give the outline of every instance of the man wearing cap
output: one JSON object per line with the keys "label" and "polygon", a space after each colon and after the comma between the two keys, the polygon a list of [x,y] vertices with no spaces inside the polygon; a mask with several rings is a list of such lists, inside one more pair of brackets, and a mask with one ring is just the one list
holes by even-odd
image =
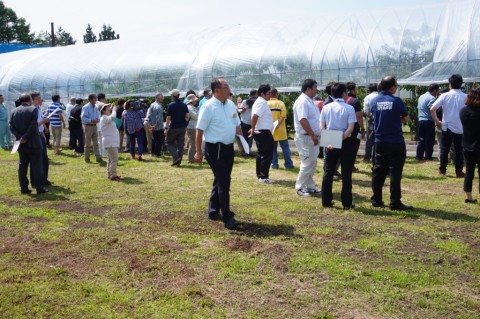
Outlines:
{"label": "man wearing cap", "polygon": [[169,92],[172,98],[172,102],[167,106],[167,117],[165,123],[164,133],[166,137],[167,148],[172,157],[172,166],[180,166],[184,150],[184,145],[186,129],[189,118],[188,106],[179,100],[180,93],[178,89],[174,89]]}
{"label": "man wearing cap", "polygon": [[196,151],[196,144],[195,140],[196,132],[196,128],[199,110],[198,106],[198,98],[193,94],[189,94],[187,97],[188,104],[187,104],[190,117],[190,120],[188,121],[187,130],[186,146],[188,149],[188,162],[193,164],[194,160],[194,156]]}
{"label": "man wearing cap", "polygon": [[213,93],[213,97],[205,103],[200,112],[197,123],[196,146],[195,161],[201,163],[203,156],[201,148],[203,138],[205,138],[205,157],[213,172],[214,176],[214,180],[209,202],[208,213],[208,217],[212,220],[223,220],[224,224],[227,229],[234,229],[238,226],[238,222],[234,219],[234,214],[230,209],[230,193],[231,176],[234,160],[234,143],[237,134],[241,135],[240,121],[237,112],[235,104],[228,98],[230,90],[229,86],[226,80],[222,78],[215,78],[211,83],[211,88]]}
{"label": "man wearing cap", "polygon": [[88,103],[82,107],[81,117],[84,128],[85,145],[84,150],[85,163],[90,163],[90,147],[93,142],[93,149],[97,162],[101,162],[103,161],[99,150],[98,139],[97,127],[96,127],[99,122],[100,117],[100,113],[96,106],[97,98],[97,94],[89,94],[88,99],[89,103]]}
{"label": "man wearing cap", "polygon": [[155,102],[151,104],[148,109],[145,122],[148,122],[149,127],[148,128],[152,133],[153,138],[152,139],[151,154],[154,156],[160,156],[163,144],[164,138],[164,130],[163,108],[162,104],[164,99],[163,93],[157,93],[155,97]]}

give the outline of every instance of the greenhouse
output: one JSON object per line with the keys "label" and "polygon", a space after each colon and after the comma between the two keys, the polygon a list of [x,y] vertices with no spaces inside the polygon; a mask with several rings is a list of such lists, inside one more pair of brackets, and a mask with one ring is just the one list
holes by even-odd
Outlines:
{"label": "greenhouse", "polygon": [[153,96],[157,92],[167,93],[174,87],[185,93],[188,89],[200,91],[207,87],[213,77],[220,76],[227,78],[234,94],[244,93],[264,82],[269,83],[283,92],[298,91],[302,81],[309,77],[316,79],[321,87],[331,81],[352,81],[360,85],[378,81],[384,74],[395,74],[402,84],[424,85],[433,81],[444,83],[451,74],[460,73],[468,83],[480,80],[480,0],[442,2],[437,5],[362,12],[311,21],[292,21],[259,25],[239,25],[227,28],[216,28],[188,33],[180,33],[174,38],[161,34],[155,35],[159,42],[138,38],[135,43],[119,40],[50,48],[34,48],[0,55],[0,90],[9,102],[17,98],[19,93],[36,89],[46,97],[58,92],[63,98],[71,96],[85,97],[90,93],[105,92],[109,97],[130,96]]}

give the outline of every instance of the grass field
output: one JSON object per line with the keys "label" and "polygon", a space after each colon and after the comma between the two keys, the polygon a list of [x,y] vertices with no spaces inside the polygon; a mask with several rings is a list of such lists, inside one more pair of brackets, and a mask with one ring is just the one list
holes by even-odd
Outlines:
{"label": "grass field", "polygon": [[[242,223],[238,231],[227,231],[221,222],[208,221],[206,210],[212,179],[210,167],[186,164],[178,168],[171,168],[169,158],[148,158],[143,162],[130,160],[128,154],[121,154],[118,171],[126,179],[122,182],[107,181],[105,164],[88,164],[66,152],[58,157],[51,153],[50,180],[54,182],[50,193],[41,196],[20,194],[17,177],[17,156],[1,151],[0,159],[0,318],[434,318],[480,318],[480,205],[465,204],[461,179],[455,179],[450,166],[446,177],[436,177],[437,162],[417,163],[408,158],[403,177],[403,201],[416,209],[408,212],[395,212],[385,208],[374,208],[369,204],[371,172],[370,164],[358,163],[360,172],[353,175],[355,209],[346,211],[339,208],[322,208],[320,198],[299,198],[293,189],[298,170],[272,170],[273,185],[257,184],[255,177],[255,161],[237,158],[234,167],[231,195],[232,208]],[[340,183],[334,182],[334,195],[337,207],[342,207],[339,199]],[[322,168],[320,163],[315,181],[320,185]],[[473,196],[479,198],[475,179]],[[388,185],[383,193],[388,202]],[[295,166],[299,166],[298,158],[294,157]]]}

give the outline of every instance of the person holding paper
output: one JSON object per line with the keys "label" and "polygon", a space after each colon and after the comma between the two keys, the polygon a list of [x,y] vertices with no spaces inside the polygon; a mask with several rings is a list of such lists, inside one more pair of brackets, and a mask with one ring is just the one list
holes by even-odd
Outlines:
{"label": "person holding paper", "polygon": [[50,122],[50,130],[53,134],[54,142],[53,141],[54,154],[59,156],[60,152],[60,147],[62,132],[62,127],[64,128],[66,127],[62,112],[63,105],[60,102],[60,95],[56,94],[52,96],[52,103],[48,106],[47,111],[49,115],[48,116],[50,119],[49,124]]}
{"label": "person holding paper", "polygon": [[344,102],[347,97],[347,86],[343,83],[336,83],[330,88],[335,101],[324,106],[320,116],[320,126],[322,130],[338,131],[342,132],[342,139],[341,148],[333,148],[332,144],[325,145],[324,164],[325,165],[322,184],[322,203],[323,207],[332,207],[334,204],[332,190],[333,179],[338,160],[341,166],[342,182],[341,200],[344,209],[348,209],[356,207],[352,203],[352,172],[355,161],[356,154],[354,137],[352,135],[357,120],[354,107]]}
{"label": "person holding paper", "polygon": [[242,134],[240,123],[235,104],[228,97],[230,88],[226,80],[222,78],[215,78],[211,83],[211,87],[213,95],[201,108],[197,122],[196,145],[196,152],[193,159],[200,164],[203,158],[202,149],[202,140],[205,139],[205,157],[211,168],[214,176],[213,184],[208,207],[208,218],[212,220],[223,220],[224,224],[227,229],[233,229],[237,228],[239,224],[234,217],[235,214],[230,210],[230,194],[231,174],[234,162],[234,144],[236,136]]}
{"label": "person holding paper", "polygon": [[38,109],[32,105],[32,97],[28,94],[22,93],[19,98],[20,106],[13,110],[9,122],[11,131],[16,139],[15,145],[18,143],[19,162],[18,175],[21,193],[24,194],[29,194],[32,192],[28,187],[29,181],[27,177],[27,173],[29,165],[33,176],[32,184],[34,184],[38,194],[46,193],[49,189],[44,188],[42,174],[42,144],[38,127]]}
{"label": "person holding paper", "polygon": [[403,204],[401,200],[401,181],[406,155],[406,147],[403,135],[402,124],[410,120],[406,107],[401,98],[393,96],[397,90],[398,84],[394,76],[388,75],[383,78],[380,83],[380,92],[376,98],[371,102],[371,110],[374,116],[375,146],[375,163],[372,176],[372,183],[373,195],[371,198],[371,202],[374,207],[383,207],[382,190],[387,174],[390,173],[390,209],[395,210],[409,210],[414,207]]}
{"label": "person holding paper", "polygon": [[298,97],[293,106],[295,132],[295,142],[301,162],[299,173],[295,185],[297,195],[302,196],[321,196],[321,191],[317,189],[313,179],[317,166],[317,160],[319,152],[320,125],[319,121],[320,117],[320,111],[313,101],[313,97],[317,94],[317,82],[312,79],[305,79],[301,87],[302,94]]}
{"label": "person holding paper", "polygon": [[274,123],[274,129],[273,133],[274,143],[273,156],[271,168],[275,169],[279,168],[278,160],[277,149],[278,144],[280,144],[283,153],[284,161],[284,165],[286,169],[294,169],[293,163],[291,159],[291,152],[289,147],[288,140],[286,125],[285,121],[287,113],[285,104],[280,100],[278,100],[278,90],[274,88],[271,91],[270,101],[269,99],[268,104],[271,111]]}

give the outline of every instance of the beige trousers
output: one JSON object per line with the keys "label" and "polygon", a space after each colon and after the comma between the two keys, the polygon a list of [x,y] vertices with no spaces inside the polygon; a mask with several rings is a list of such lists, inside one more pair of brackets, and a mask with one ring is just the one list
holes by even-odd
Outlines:
{"label": "beige trousers", "polygon": [[116,171],[118,160],[118,147],[108,147],[110,148],[106,148],[106,150],[108,157],[107,166],[108,178],[111,178],[117,176],[117,171]]}

